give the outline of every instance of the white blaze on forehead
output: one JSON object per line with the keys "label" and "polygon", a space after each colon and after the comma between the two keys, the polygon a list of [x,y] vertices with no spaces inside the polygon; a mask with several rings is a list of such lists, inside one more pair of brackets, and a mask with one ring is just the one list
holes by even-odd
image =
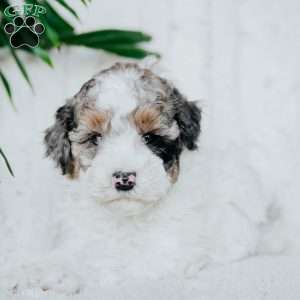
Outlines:
{"label": "white blaze on forehead", "polygon": [[101,79],[101,83],[97,100],[97,105],[103,109],[108,109],[112,110],[115,114],[119,114],[124,115],[130,112],[136,107],[138,98],[135,86],[136,84],[136,79],[134,74],[120,73],[115,74],[109,74],[102,78]]}
{"label": "white blaze on forehead", "polygon": [[109,74],[102,78],[101,79],[101,84],[97,98],[96,104],[99,109],[103,109],[111,111],[112,113],[111,125],[113,130],[119,131],[128,123],[127,116],[135,109],[138,104],[138,97],[136,89],[136,75],[132,73],[119,73],[115,74]]}

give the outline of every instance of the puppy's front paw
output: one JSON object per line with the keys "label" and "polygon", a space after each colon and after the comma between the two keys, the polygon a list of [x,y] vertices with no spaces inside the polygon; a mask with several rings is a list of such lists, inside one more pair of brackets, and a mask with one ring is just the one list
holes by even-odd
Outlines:
{"label": "puppy's front paw", "polygon": [[183,271],[184,271],[184,276],[189,279],[194,278],[198,275],[199,272],[208,266],[211,262],[211,258],[207,255],[202,255],[197,258],[194,259],[188,263],[186,265]]}
{"label": "puppy's front paw", "polygon": [[9,283],[7,288],[12,294],[21,295],[31,294],[32,292],[43,295],[46,293],[66,295],[72,295],[79,294],[81,289],[80,278],[74,273],[67,270],[61,266],[55,265],[35,265],[37,266],[24,267],[18,270],[14,270],[14,275],[10,276]]}
{"label": "puppy's front paw", "polygon": [[81,293],[80,292],[80,281],[78,276],[66,270],[55,268],[57,269],[50,272],[48,272],[41,277],[40,286],[40,287],[44,292],[51,291],[60,294],[72,295]]}

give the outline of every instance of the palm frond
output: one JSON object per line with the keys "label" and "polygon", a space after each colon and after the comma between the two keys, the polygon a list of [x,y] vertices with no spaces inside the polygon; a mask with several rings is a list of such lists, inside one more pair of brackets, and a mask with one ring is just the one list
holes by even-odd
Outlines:
{"label": "palm frond", "polygon": [[75,10],[71,7],[63,0],[56,0],[57,2],[72,14],[75,18],[79,20],[79,17]]}
{"label": "palm frond", "polygon": [[[149,55],[154,55],[159,57],[159,54],[154,52],[148,51],[144,49],[138,47],[134,45],[128,44],[109,44],[101,47],[101,49],[105,50],[105,51],[117,54],[121,56],[124,56],[132,58],[140,59],[144,58]],[[93,46],[88,46],[91,47]]]}
{"label": "palm frond", "polygon": [[0,69],[0,78],[7,94],[10,101],[12,105],[14,105],[13,102],[12,97],[12,93],[10,85],[3,72]]}
{"label": "palm frond", "polygon": [[37,56],[48,65],[52,68],[54,67],[51,59],[47,51],[39,47],[36,47],[32,49],[33,54],[35,54]]}
{"label": "palm frond", "polygon": [[32,84],[26,69],[24,65],[18,56],[16,52],[17,51],[13,49],[15,48],[10,48],[11,53],[20,71],[24,78],[27,82],[31,88],[33,88]]}
{"label": "palm frond", "polygon": [[61,40],[65,43],[72,45],[91,45],[98,46],[100,49],[102,45],[109,44],[133,44],[143,42],[147,42],[151,41],[152,37],[151,36],[139,31],[134,31],[111,29],[101,30],[85,33],[79,34],[71,33],[67,33],[61,36]]}
{"label": "palm frond", "polygon": [[13,175],[14,177],[14,173],[6,156],[0,146],[0,155],[3,159],[5,163],[7,168],[9,171],[12,177]]}

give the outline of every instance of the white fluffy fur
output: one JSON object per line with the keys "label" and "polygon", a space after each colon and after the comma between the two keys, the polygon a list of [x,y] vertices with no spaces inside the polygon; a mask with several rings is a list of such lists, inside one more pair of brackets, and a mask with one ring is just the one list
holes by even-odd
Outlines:
{"label": "white fluffy fur", "polygon": [[[217,168],[220,182],[214,182],[217,192],[213,200],[207,201],[206,191],[214,189],[209,179],[215,175],[207,173],[208,160],[214,156],[204,157],[200,147],[199,151],[182,153],[181,162],[181,170],[178,182],[170,189],[171,183],[160,159],[144,145],[135,131],[122,116],[134,108],[132,89],[126,83],[127,74],[123,79],[112,78],[102,85],[97,104],[103,108],[112,108],[115,112],[112,121],[112,134],[99,149],[99,153],[90,163],[87,172],[81,175],[80,180],[69,183],[69,192],[67,197],[56,202],[53,212],[53,233],[52,240],[55,250],[52,256],[34,263],[32,267],[25,269],[27,276],[11,282],[16,288],[16,292],[32,288],[32,284],[58,293],[75,294],[94,286],[116,285],[123,279],[143,281],[166,277],[170,275],[185,278],[196,276],[201,269],[209,264],[220,263],[237,260],[255,253],[259,239],[258,224],[264,221],[265,203],[258,204],[254,213],[243,200],[247,192],[238,188],[243,179],[226,172],[226,164],[230,165],[230,170],[234,170],[234,159],[224,163],[224,169]],[[137,171],[137,188],[122,197],[111,185],[111,175],[115,170]],[[90,282],[88,277],[99,278],[97,282]],[[235,198],[226,197],[235,194]],[[175,127],[174,134],[178,134]],[[225,192],[235,190],[234,193]],[[64,265],[68,266],[67,272]]]}

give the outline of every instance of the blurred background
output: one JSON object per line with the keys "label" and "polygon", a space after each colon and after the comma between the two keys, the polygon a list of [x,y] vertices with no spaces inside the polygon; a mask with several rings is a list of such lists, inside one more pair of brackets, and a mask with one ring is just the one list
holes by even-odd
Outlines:
{"label": "blurred background", "polygon": [[[60,14],[73,25],[77,33],[109,28],[140,31],[153,36],[152,41],[142,43],[141,48],[161,54],[160,73],[172,80],[190,100],[198,100],[203,109],[203,131],[200,143],[200,152],[206,160],[205,194],[208,199],[218,196],[230,198],[242,195],[241,200],[255,213],[256,202],[282,202],[291,203],[287,208],[290,217],[297,219],[299,215],[294,205],[300,197],[299,183],[300,179],[300,120],[300,2],[296,0],[222,0],[166,0],[154,1],[128,0],[92,1],[85,6],[81,1],[67,1],[78,14],[79,21],[60,5],[50,1]],[[44,159],[43,132],[53,121],[54,112],[69,97],[73,96],[92,75],[116,61],[133,59],[118,56],[99,49],[62,45],[61,49],[54,49],[49,52],[54,68],[50,67],[34,56],[23,51],[18,53],[30,77],[32,90],[17,67],[14,59],[5,48],[0,48],[0,66],[11,86],[15,110],[10,103],[6,92],[0,82],[0,144],[12,167],[15,177],[10,176],[4,162],[0,157],[0,234],[7,237],[2,251],[2,261],[6,259],[12,245],[8,239],[13,239],[21,246],[33,247],[25,237],[29,235],[37,217],[43,218],[37,212],[45,209],[45,202],[51,210],[51,199],[62,196],[62,190],[59,186],[58,173],[50,162]],[[219,180],[233,179],[231,184],[222,190],[223,182],[215,181],[220,171],[224,174]],[[36,212],[30,210],[34,205]],[[12,214],[15,220],[10,220]]]}

